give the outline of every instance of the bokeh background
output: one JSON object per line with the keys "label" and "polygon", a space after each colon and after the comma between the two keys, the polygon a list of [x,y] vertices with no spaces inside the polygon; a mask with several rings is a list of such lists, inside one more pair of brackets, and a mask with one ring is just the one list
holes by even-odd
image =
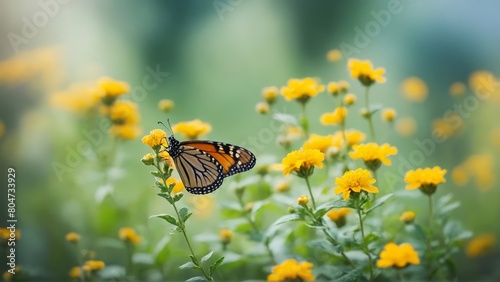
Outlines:
{"label": "bokeh background", "polygon": [[[91,130],[78,114],[52,107],[49,96],[75,83],[107,76],[130,83],[131,89],[128,98],[139,105],[140,125],[144,134],[157,127],[157,121],[169,119],[174,123],[198,118],[212,125],[212,130],[206,138],[244,145],[270,124],[270,118],[256,113],[255,104],[261,100],[261,90],[267,86],[284,86],[289,78],[316,77],[322,82],[346,80],[352,85],[351,93],[362,95],[362,88],[349,77],[346,65],[348,57],[371,60],[376,67],[385,67],[387,82],[372,89],[371,102],[394,108],[399,118],[410,117],[416,122],[416,131],[402,134],[376,116],[375,127],[380,139],[397,147],[400,152],[388,172],[398,173],[398,169],[417,147],[415,141],[430,139],[437,120],[465,100],[449,93],[453,82],[468,84],[471,74],[483,69],[497,76],[500,71],[499,3],[495,1],[384,1],[344,2],[320,1],[313,3],[302,1],[150,1],[146,2],[118,1],[4,1],[0,3],[1,17],[0,66],[1,180],[6,183],[7,167],[15,167],[17,172],[17,206],[18,226],[22,233],[17,249],[18,263],[38,279],[66,279],[69,268],[78,263],[73,247],[64,240],[66,232],[75,231],[82,235],[82,244],[96,251],[108,265],[124,265],[124,251],[116,234],[121,226],[133,226],[144,238],[143,252],[162,252],[162,271],[169,279],[185,279],[187,274],[176,269],[186,256],[184,251],[171,247],[184,242],[169,236],[170,227],[160,220],[149,219],[149,215],[166,212],[165,200],[157,197],[149,171],[139,160],[149,149],[141,143],[139,138],[120,143],[112,166],[102,170],[91,156],[83,156],[78,165],[59,177],[53,167],[54,162],[65,163],[69,151],[85,139],[82,129]],[[440,166],[448,170],[444,194],[451,192],[462,204],[453,214],[462,221],[463,225],[477,234],[485,233],[500,234],[498,224],[500,191],[494,176],[498,174],[499,139],[498,99],[487,99],[462,116],[463,126],[435,148],[418,166]],[[203,240],[210,240],[225,224],[218,215],[218,203],[229,196],[223,187],[207,200],[200,201],[190,196],[186,202],[199,211],[189,227]],[[483,257],[471,259],[464,254],[457,256],[459,279],[499,277],[500,257],[497,249]],[[481,156],[471,166],[490,172],[485,185],[471,179],[463,187],[452,181],[452,171],[472,156]],[[421,101],[411,101],[403,94],[402,83],[409,77],[418,77],[425,82],[427,97]],[[323,98],[311,101],[308,110],[314,131],[326,134],[332,130],[318,123],[320,114],[333,109]],[[137,91],[150,69],[158,69],[169,74],[158,85],[142,94]],[[279,162],[285,152],[272,140],[255,152],[258,157],[273,154]],[[166,98],[175,101],[175,109],[167,115],[158,110],[158,101]],[[281,102],[275,109],[291,113],[300,111],[299,104]],[[252,266],[238,265],[245,278],[262,278]],[[379,182],[390,190],[404,189],[404,182],[383,179]],[[336,62],[327,61],[327,52],[332,49],[344,50],[344,57]],[[367,130],[365,122],[354,113],[348,127]],[[5,62],[27,53],[34,54],[15,68]],[[408,208],[416,209],[427,202],[415,197],[407,201]],[[1,226],[6,222],[6,192],[2,192]],[[93,150],[105,150],[112,145],[106,141]],[[377,23],[379,13],[390,16]]]}

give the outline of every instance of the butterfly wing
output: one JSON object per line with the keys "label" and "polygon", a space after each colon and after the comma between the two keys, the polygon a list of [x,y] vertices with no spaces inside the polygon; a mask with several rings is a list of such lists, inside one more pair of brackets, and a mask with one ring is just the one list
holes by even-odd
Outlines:
{"label": "butterfly wing", "polygon": [[181,144],[179,147],[181,153],[173,158],[176,168],[187,191],[194,194],[207,194],[212,192],[221,186],[224,177],[223,172],[223,167],[219,164],[217,160],[202,150],[188,145]]}

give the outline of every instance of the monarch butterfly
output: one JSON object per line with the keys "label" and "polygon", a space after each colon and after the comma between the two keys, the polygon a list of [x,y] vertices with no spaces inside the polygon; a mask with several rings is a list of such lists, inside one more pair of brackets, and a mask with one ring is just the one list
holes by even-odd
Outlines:
{"label": "monarch butterfly", "polygon": [[168,137],[168,146],[166,150],[174,161],[176,168],[187,191],[193,194],[207,194],[213,192],[221,186],[224,178],[239,173],[249,170],[255,166],[256,159],[253,153],[246,149],[241,147],[225,143],[212,141],[198,140],[180,142],[172,135]]}

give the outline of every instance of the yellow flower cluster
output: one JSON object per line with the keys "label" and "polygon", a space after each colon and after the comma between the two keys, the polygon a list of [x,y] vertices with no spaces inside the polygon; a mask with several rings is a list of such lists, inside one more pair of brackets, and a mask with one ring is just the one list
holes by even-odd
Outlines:
{"label": "yellow flower cluster", "polygon": [[103,92],[102,100],[105,105],[112,105],[115,100],[120,96],[128,92],[130,87],[127,83],[122,81],[118,81],[108,77],[103,77],[97,82],[98,86]]}
{"label": "yellow flower cluster", "polygon": [[343,227],[346,223],[346,216],[352,211],[348,208],[340,208],[338,209],[333,209],[331,210],[326,214],[328,218],[334,222],[338,228],[339,228]]}
{"label": "yellow flower cluster", "polygon": [[163,146],[167,146],[167,143],[166,134],[163,130],[157,129],[155,129],[149,132],[151,133],[147,135],[142,138],[142,143],[149,146],[150,147],[154,150],[157,151]]}
{"label": "yellow flower cluster", "polygon": [[50,97],[50,103],[55,107],[63,109],[68,111],[80,113],[86,113],[96,108],[99,104],[103,95],[103,91],[94,84],[90,83],[78,83],[70,86],[68,90],[60,91],[53,93]]}
{"label": "yellow flower cluster", "polygon": [[320,92],[324,91],[324,85],[320,85],[315,79],[309,77],[302,79],[292,79],[288,80],[288,85],[281,88],[281,95],[284,96],[287,101],[294,100],[304,103],[308,101],[310,97],[314,97]]}
{"label": "yellow flower cluster", "polygon": [[475,186],[481,191],[489,191],[495,182],[494,163],[492,156],[485,154],[481,155],[472,155],[467,158],[464,162],[455,167],[452,171],[452,179],[455,184],[462,186],[466,185],[470,181],[468,180],[473,177]]}
{"label": "yellow flower cluster", "polygon": [[392,242],[385,245],[384,250],[380,254],[380,258],[377,262],[377,267],[382,268],[394,267],[397,268],[403,268],[410,264],[419,265],[420,261],[418,254],[414,249],[412,245],[407,243],[404,243],[398,246],[398,245]]}
{"label": "yellow flower cluster", "polygon": [[363,61],[356,59],[349,59],[348,64],[348,69],[350,70],[350,74],[352,78],[356,78],[365,86],[369,86],[375,82],[381,83],[385,83],[385,77],[383,77],[385,70],[384,68],[380,68],[374,69],[371,61],[367,60]]}
{"label": "yellow flower cluster", "polygon": [[343,176],[336,178],[335,183],[337,186],[334,191],[335,194],[343,193],[343,199],[348,201],[351,192],[357,193],[361,193],[363,191],[370,193],[377,193],[379,192],[378,188],[372,185],[377,181],[371,177],[370,171],[359,168],[358,169],[345,172]]}
{"label": "yellow flower cluster", "polygon": [[336,108],[333,112],[329,112],[322,114],[320,118],[320,122],[324,125],[328,126],[329,125],[337,125],[343,122],[345,118],[347,115],[348,111],[346,107],[341,106]]}
{"label": "yellow flower cluster", "polygon": [[397,154],[397,148],[393,147],[386,143],[381,145],[374,143],[369,143],[365,144],[353,145],[353,151],[348,154],[353,159],[361,159],[365,162],[366,166],[372,170],[378,169],[381,163],[389,166],[391,165],[391,161],[388,156]]}
{"label": "yellow flower cluster", "polygon": [[168,112],[172,110],[173,110],[175,104],[172,100],[168,99],[163,99],[158,102],[158,109],[163,112]]}
{"label": "yellow flower cluster", "polygon": [[[5,228],[0,228],[0,242],[3,242],[9,239],[10,237],[11,231],[9,229]],[[15,233],[14,234],[16,240],[20,238],[21,234],[19,230],[16,229]]]}
{"label": "yellow flower cluster", "polygon": [[337,49],[331,49],[327,54],[327,60],[331,62],[337,62],[341,60],[343,55],[341,51]]}
{"label": "yellow flower cluster", "polygon": [[139,236],[133,228],[127,227],[121,227],[118,233],[119,238],[124,241],[127,242],[137,245],[142,240],[141,236]]}
{"label": "yellow flower cluster", "polygon": [[267,276],[267,281],[314,281],[315,278],[311,270],[314,264],[307,262],[303,262],[299,263],[293,259],[289,259],[284,261],[280,264],[273,267],[272,273]]}
{"label": "yellow flower cluster", "polygon": [[104,269],[105,265],[106,264],[102,261],[98,260],[87,260],[82,267],[83,270],[87,272],[96,272],[100,270]]}
{"label": "yellow flower cluster", "polygon": [[324,136],[312,133],[303,145],[304,150],[305,149],[316,149],[322,152],[322,153],[326,153],[327,149],[333,145],[334,143],[334,137],[335,136],[331,135]]}
{"label": "yellow flower cluster", "polygon": [[299,176],[304,177],[311,175],[314,167],[323,168],[324,153],[323,153],[317,149],[306,149],[302,148],[302,149],[290,152],[282,161],[283,167],[284,167],[283,171],[284,175],[288,175],[292,172],[296,172]]}
{"label": "yellow flower cluster", "polygon": [[192,140],[197,139],[201,136],[206,134],[210,132],[212,128],[211,128],[210,124],[202,122],[201,120],[197,119],[191,121],[178,123],[173,126],[172,129],[174,133],[179,133],[183,134],[186,138]]}

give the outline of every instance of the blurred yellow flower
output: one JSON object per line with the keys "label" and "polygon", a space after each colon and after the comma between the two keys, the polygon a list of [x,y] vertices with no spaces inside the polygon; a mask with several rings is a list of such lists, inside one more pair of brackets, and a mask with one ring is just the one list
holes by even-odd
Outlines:
{"label": "blurred yellow flower", "polygon": [[265,114],[269,112],[269,104],[266,102],[260,102],[256,104],[255,108],[256,112],[260,113],[261,114]]}
{"label": "blurred yellow flower", "polygon": [[466,90],[466,85],[462,82],[454,82],[451,86],[450,85],[449,92],[452,96],[459,96],[464,94]]}
{"label": "blurred yellow flower", "polygon": [[347,108],[345,107],[337,107],[334,111],[329,113],[325,113],[321,115],[320,122],[324,125],[328,126],[329,125],[337,125],[341,123],[345,118],[348,112]]}
{"label": "blurred yellow flower", "polygon": [[288,175],[292,172],[296,172],[300,177],[306,177],[312,174],[315,165],[318,169],[323,167],[324,153],[316,149],[303,149],[293,151],[289,153],[286,157],[282,159],[282,163],[284,168],[283,171],[284,175]]}
{"label": "blurred yellow flower", "polygon": [[210,195],[202,195],[198,196],[192,196],[189,198],[189,202],[193,205],[193,214],[197,217],[201,219],[203,219],[211,216],[215,209],[215,202],[212,196]]}
{"label": "blurred yellow flower", "polygon": [[327,56],[327,60],[331,62],[337,62],[341,60],[342,58],[342,52],[340,50],[336,49],[331,49],[333,50],[328,51]]}
{"label": "blurred yellow flower", "polygon": [[463,165],[470,176],[473,176],[475,179],[475,186],[481,191],[486,191],[490,190],[493,185],[495,181],[495,177],[494,160],[492,156],[488,154],[470,155],[463,164]]}
{"label": "blurred yellow flower", "polygon": [[348,155],[353,159],[363,159],[367,167],[374,171],[379,168],[381,163],[389,166],[391,165],[391,161],[388,156],[397,154],[397,148],[393,147],[386,143],[381,145],[374,143],[368,143],[366,144],[360,144],[352,146],[353,150]]}
{"label": "blurred yellow flower", "polygon": [[348,64],[348,69],[350,70],[350,74],[352,78],[356,78],[365,86],[369,86],[375,82],[384,83],[386,79],[382,76],[385,72],[385,68],[380,68],[374,69],[371,61],[367,60],[362,61],[357,59],[349,59]]}
{"label": "blurred yellow flower", "polygon": [[73,112],[81,113],[85,113],[97,107],[103,94],[102,90],[101,90],[93,84],[84,83],[80,83],[71,85],[68,90],[60,91],[54,93],[50,95],[50,102],[52,106],[58,108]]}
{"label": "blurred yellow flower", "polygon": [[387,267],[403,268],[410,264],[419,265],[420,261],[418,254],[414,249],[412,245],[408,243],[404,243],[398,246],[396,243],[390,242],[384,246],[384,250],[382,250],[380,254],[380,258],[377,262],[377,267],[380,268],[389,268]]}
{"label": "blurred yellow flower", "polygon": [[447,171],[446,169],[442,169],[438,166],[431,168],[411,170],[406,173],[404,180],[407,184],[406,189],[408,190],[419,189],[423,192],[429,195],[433,193],[438,185],[447,181],[444,177]]}
{"label": "blurred yellow flower", "polygon": [[339,85],[335,82],[329,82],[327,85],[327,92],[334,96],[336,96],[339,92]]}
{"label": "blurred yellow flower", "polygon": [[300,196],[297,200],[297,204],[302,206],[303,205],[307,205],[307,204],[309,201],[308,197],[305,195]]}
{"label": "blurred yellow flower", "polygon": [[163,112],[168,112],[174,109],[175,104],[172,100],[168,99],[163,99],[158,102],[158,109]]}
{"label": "blurred yellow flower", "polygon": [[80,235],[74,232],[70,232],[65,235],[65,238],[68,242],[73,243],[75,244],[79,242],[80,238]]}
{"label": "blurred yellow flower", "polygon": [[338,228],[339,228],[343,227],[346,223],[346,216],[352,211],[348,208],[340,208],[338,209],[333,209],[329,211],[326,215],[327,217],[335,223]]}
{"label": "blurred yellow flower", "polygon": [[409,224],[413,222],[415,218],[416,215],[415,214],[413,211],[405,211],[399,218],[399,220],[405,223],[405,224]]}
{"label": "blurred yellow flower", "polygon": [[228,244],[230,243],[232,238],[233,238],[233,232],[227,228],[224,228],[219,231],[219,237],[222,243],[224,244]]}
{"label": "blurred yellow flower", "polygon": [[428,93],[428,89],[426,83],[421,79],[417,77],[409,77],[401,83],[401,90],[403,95],[407,100],[415,102],[423,102],[427,97]]}
{"label": "blurred yellow flower", "polygon": [[130,87],[128,83],[122,81],[118,81],[113,79],[109,77],[103,77],[98,81],[98,85],[100,89],[102,89],[104,93],[103,96],[103,103],[107,105],[111,105],[117,97],[126,93],[129,91]]}
{"label": "blurred yellow flower", "polygon": [[285,97],[287,101],[294,99],[302,103],[307,102],[309,98],[314,97],[320,92],[324,91],[324,86],[319,84],[312,78],[308,77],[303,79],[292,79],[288,80],[288,85],[281,88],[281,94]]}
{"label": "blurred yellow flower", "polygon": [[366,134],[360,131],[351,129],[352,130],[346,130],[345,132],[347,141],[347,145],[350,147],[356,144],[358,144],[366,139]]}
{"label": "blurred yellow flower", "polygon": [[270,105],[272,105],[275,101],[277,97],[279,90],[276,86],[270,86],[272,87],[267,87],[262,90],[262,95],[265,101]]}
{"label": "blurred yellow flower", "polygon": [[351,192],[358,193],[365,191],[369,193],[377,193],[379,192],[378,188],[372,185],[377,181],[371,177],[370,171],[363,169],[359,168],[355,170],[350,170],[344,173],[343,177],[337,177],[334,184],[338,185],[334,190],[335,194],[343,193],[343,199],[348,201]]}
{"label": "blurred yellow flower", "polygon": [[305,142],[303,145],[304,150],[305,149],[317,149],[323,153],[325,153],[328,148],[332,146],[333,140],[333,136],[331,135],[324,136],[312,133],[309,137]]}
{"label": "blurred yellow flower", "polygon": [[109,109],[108,114],[113,124],[119,125],[128,124],[134,124],[138,123],[139,119],[139,113],[138,115],[137,105],[134,103],[129,101],[119,100],[114,103]]}
{"label": "blurred yellow flower", "polygon": [[139,236],[133,228],[127,227],[123,227],[119,229],[118,235],[121,240],[127,242],[137,245],[142,240],[141,236]]}
{"label": "blurred yellow flower", "polygon": [[289,259],[284,261],[280,264],[273,267],[272,273],[268,275],[267,280],[271,282],[278,281],[314,281],[315,279],[314,275],[313,275],[311,270],[314,265],[308,262],[303,262],[299,263],[293,259]]}
{"label": "blurred yellow flower", "polygon": [[161,146],[167,146],[167,143],[166,134],[163,130],[157,129],[155,129],[149,132],[151,133],[147,135],[142,138],[142,143],[149,146],[150,147],[155,150],[157,150],[161,148]]}
{"label": "blurred yellow flower", "polygon": [[5,131],[5,124],[1,119],[0,121],[0,138],[4,135]]}
{"label": "blurred yellow flower", "polygon": [[[9,229],[5,228],[0,228],[0,242],[2,242],[2,243],[6,241],[10,238],[11,234],[11,232]],[[15,232],[14,231],[14,236],[16,240],[20,238],[21,234],[19,230],[17,228]]]}
{"label": "blurred yellow flower", "polygon": [[103,269],[105,267],[105,263],[103,261],[97,260],[87,260],[82,267],[83,270],[87,272],[96,272]]}
{"label": "blurred yellow flower", "polygon": [[467,170],[462,166],[456,166],[452,171],[452,175],[451,173],[452,180],[455,184],[459,186],[463,186],[466,185],[469,180],[469,176]]}
{"label": "blurred yellow flower", "polygon": [[134,124],[125,124],[123,125],[113,125],[110,129],[110,135],[126,140],[134,139],[138,137],[140,135],[141,131],[140,127]]}
{"label": "blurred yellow flower", "polygon": [[344,104],[348,106],[349,106],[355,103],[357,99],[356,95],[352,93],[349,93],[345,95],[343,99],[344,99]]}
{"label": "blurred yellow flower", "polygon": [[382,112],[381,116],[383,121],[390,122],[394,121],[395,117],[396,119],[397,114],[395,110],[391,108],[386,108],[382,110]]}
{"label": "blurred yellow flower", "polygon": [[414,119],[410,117],[399,118],[396,127],[396,131],[402,136],[407,137],[413,135],[416,131],[416,123]]}
{"label": "blurred yellow flower", "polygon": [[349,90],[349,83],[346,81],[342,80],[338,82],[340,92],[345,93]]}
{"label": "blurred yellow flower", "polygon": [[277,192],[286,192],[290,190],[290,182],[285,180],[286,181],[282,181],[275,185],[274,190]]}
{"label": "blurred yellow flower", "polygon": [[172,193],[175,194],[182,192],[185,188],[185,187],[182,181],[173,177],[171,177],[167,179],[166,183],[168,186],[174,184],[175,184],[174,189],[173,187]]}
{"label": "blurred yellow flower", "polygon": [[69,272],[68,274],[70,278],[75,279],[82,278],[82,269],[79,267],[72,267]]}
{"label": "blurred yellow flower", "polygon": [[491,72],[483,70],[479,70],[472,73],[469,78],[469,85],[472,90],[472,91],[476,92],[487,93],[492,93],[494,92],[496,87],[494,86],[495,77]]}
{"label": "blurred yellow flower", "polygon": [[495,247],[496,243],[496,239],[494,235],[495,234],[487,233],[486,234],[482,234],[475,237],[467,244],[466,248],[466,252],[467,256],[472,257],[477,257],[485,254],[489,251],[490,251]]}
{"label": "blurred yellow flower", "polygon": [[202,122],[201,120],[197,119],[194,120],[186,122],[182,122],[175,124],[172,128],[174,132],[175,133],[179,133],[183,134],[186,138],[192,140],[197,139],[197,138],[210,132],[212,128],[211,128],[210,124]]}
{"label": "blurred yellow flower", "polygon": [[[455,127],[448,121],[444,119],[436,119],[432,122],[433,132],[432,130],[433,135],[434,135],[439,138],[447,138],[452,136],[456,134],[457,132],[457,128],[453,128]],[[459,116],[456,117],[460,118]]]}
{"label": "blurred yellow flower", "polygon": [[300,138],[304,136],[304,132],[302,128],[298,126],[287,126],[284,131],[286,131],[282,134],[278,135],[277,139],[277,143],[280,145],[285,147],[285,148],[289,147],[292,141]]}

